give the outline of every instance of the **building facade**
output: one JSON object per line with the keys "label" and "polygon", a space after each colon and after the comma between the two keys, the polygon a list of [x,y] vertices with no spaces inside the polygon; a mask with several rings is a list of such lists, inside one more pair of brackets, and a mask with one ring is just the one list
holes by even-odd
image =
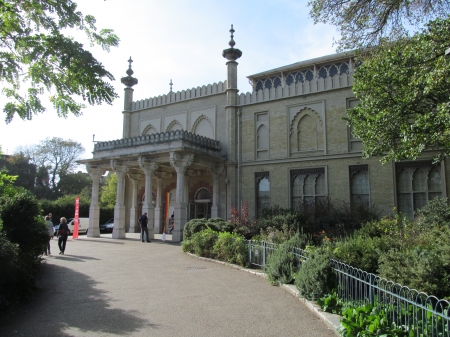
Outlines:
{"label": "building facade", "polygon": [[352,53],[341,53],[308,60],[249,76],[254,91],[240,94],[237,85],[238,60],[243,53],[234,47],[233,32],[231,28],[230,48],[223,50],[223,56],[226,60],[226,81],[216,83],[137,101],[133,101],[133,86],[137,84],[130,65],[122,82],[126,86],[123,116],[123,139],[96,143],[92,158],[80,161],[85,164],[94,181],[90,214],[89,236],[98,236],[99,214],[98,193],[100,177],[107,171],[114,171],[118,177],[117,198],[115,208],[113,238],[124,238],[126,232],[138,232],[138,220],[140,213],[147,212],[150,220],[150,235],[167,230],[168,217],[174,214],[175,222],[172,241],[181,241],[184,224],[192,218],[215,217],[228,218],[230,208],[248,202],[250,217],[258,217],[264,208],[277,205],[288,208],[326,198],[351,204],[362,202],[374,205],[385,215],[395,207],[412,218],[415,211],[433,198],[447,196],[446,178],[448,174],[444,161],[438,165],[431,164],[432,153],[427,153],[420,160],[394,163],[382,165],[377,158],[362,159],[362,142],[354,137],[344,119],[347,109],[359,104],[352,91],[354,62]]}

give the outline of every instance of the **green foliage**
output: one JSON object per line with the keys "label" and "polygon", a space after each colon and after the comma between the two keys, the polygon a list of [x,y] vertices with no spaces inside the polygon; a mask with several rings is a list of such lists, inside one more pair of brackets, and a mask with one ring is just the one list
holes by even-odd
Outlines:
{"label": "green foliage", "polygon": [[355,308],[348,308],[344,310],[340,328],[338,330],[341,336],[350,337],[356,336],[367,337],[371,336],[398,337],[406,337],[410,336],[407,332],[395,326],[395,324],[390,322],[388,310],[379,308],[376,306],[369,304]]}
{"label": "green foliage", "polygon": [[29,158],[23,153],[18,153],[13,155],[7,156],[0,154],[0,170],[5,169],[7,170],[3,172],[13,176],[18,176],[14,183],[16,187],[20,186],[24,188],[33,192],[36,172],[36,165],[29,163]]}
{"label": "green foliage", "polygon": [[104,179],[104,184],[101,188],[100,195],[100,204],[101,206],[114,207],[115,203],[116,203],[117,185],[117,175],[115,174],[108,174]]}
{"label": "green foliage", "polygon": [[203,218],[201,219],[193,219],[186,223],[183,230],[183,240],[187,240],[191,238],[193,234],[197,233],[205,229],[209,228],[215,231],[220,232],[232,232],[233,228],[232,224],[220,218],[213,218],[207,219]]}
{"label": "green foliage", "polygon": [[213,248],[218,238],[219,233],[216,231],[208,228],[194,234],[190,237],[191,245],[192,245],[191,252],[199,256],[211,258],[215,257],[213,250]]}
{"label": "green foliage", "polygon": [[416,212],[415,225],[419,227],[420,230],[427,230],[433,227],[437,226],[441,227],[445,226],[449,226],[450,222],[450,209],[447,198],[435,198],[426,205]]}
{"label": "green foliage", "polygon": [[[46,110],[39,99],[47,89],[50,101],[60,117],[66,117],[70,112],[77,116],[81,115],[84,104],[78,103],[75,98],[80,98],[92,105],[106,103],[110,104],[114,98],[118,97],[110,83],[114,78],[93,55],[71,36],[64,35],[69,27],[84,32],[91,46],[99,45],[108,52],[111,46],[118,46],[119,38],[109,29],[97,30],[94,17],[90,15],[85,16],[77,10],[77,4],[71,0],[37,1],[32,0],[16,1],[0,0],[0,21],[2,25],[0,36],[1,61],[0,66],[0,80],[3,84],[2,91],[7,98],[3,110],[6,115],[6,123],[10,122],[16,114],[23,119],[31,119],[33,114],[39,114]],[[25,92],[20,86],[25,83],[29,86]]]}
{"label": "green foliage", "polygon": [[386,39],[392,40],[405,35],[407,30],[411,30],[412,27],[421,27],[422,24],[436,17],[446,17],[450,9],[448,1],[434,1],[418,2],[386,0],[387,1],[361,0],[352,0],[348,1],[334,0],[311,0],[307,3],[311,8],[310,15],[316,23],[329,23],[336,26],[341,34],[341,38],[338,44],[342,50],[373,46]]}
{"label": "green foliage", "polygon": [[[91,197],[92,184],[92,180],[89,174],[80,171],[76,173],[68,173],[60,177],[58,184],[58,189],[59,195],[63,196],[68,195],[75,195],[82,196],[89,198]],[[86,191],[83,195],[82,192],[84,190]]]}
{"label": "green foliage", "polygon": [[434,159],[437,163],[450,154],[450,134],[447,129],[450,122],[450,104],[448,92],[450,91],[450,57],[445,57],[445,51],[449,48],[450,34],[450,19],[446,13],[445,19],[437,19],[428,23],[425,28],[411,38],[381,45],[360,55],[361,65],[355,69],[353,90],[361,103],[348,111],[348,122],[352,127],[354,136],[360,138],[364,144],[364,157],[380,156],[383,163],[405,159],[417,159],[424,150],[436,150]]}
{"label": "green foliage", "polygon": [[34,196],[27,191],[16,194],[12,197],[4,196],[0,196],[0,216],[3,225],[2,232],[6,234],[7,238],[13,243],[19,244],[21,254],[29,254],[30,259],[34,261],[37,257],[43,253],[45,244],[49,238],[47,227],[40,213],[40,208],[38,203]]}
{"label": "green foliage", "polygon": [[391,249],[380,256],[379,265],[379,275],[390,280],[440,298],[450,298],[450,229],[446,226],[444,227],[436,227],[427,233],[422,235],[413,242],[413,246],[408,249]]}
{"label": "green foliage", "polygon": [[[61,217],[72,218],[75,216],[75,201],[76,195],[67,195],[54,200],[39,200],[43,211],[42,215],[52,213],[53,217],[52,221],[56,224],[59,224],[59,220]],[[79,211],[79,217],[89,217],[89,211],[91,200],[88,198],[80,196]],[[100,221],[104,220],[105,222],[112,217],[113,212],[109,208],[106,215],[102,216],[106,210],[102,208],[100,211],[101,215],[100,217]]]}
{"label": "green foliage", "polygon": [[344,308],[348,306],[346,302],[341,299],[336,292],[332,293],[320,298],[317,301],[317,303],[321,308],[324,312],[327,312],[336,314],[341,315]]}
{"label": "green foliage", "polygon": [[280,244],[274,251],[270,256],[267,263],[266,262],[265,271],[268,277],[269,282],[275,285],[280,283],[284,284],[288,284],[293,283],[295,274],[298,270],[299,266],[299,262],[292,252],[292,247],[287,244]]}
{"label": "green foliage", "polygon": [[237,264],[243,266],[247,266],[247,259],[248,253],[245,238],[237,233],[222,232],[218,234],[218,238],[213,247],[213,254],[216,259],[230,263]]}
{"label": "green foliage", "polygon": [[303,262],[299,270],[295,276],[295,285],[303,297],[310,299],[317,299],[326,294],[331,292],[336,286],[335,276],[331,266],[330,257],[326,250],[320,249],[316,249],[309,254],[307,260]]}
{"label": "green foliage", "polygon": [[390,248],[384,237],[372,237],[358,233],[354,233],[349,237],[335,243],[334,255],[335,259],[355,267],[371,273],[377,273],[378,269],[379,258],[382,252]]}

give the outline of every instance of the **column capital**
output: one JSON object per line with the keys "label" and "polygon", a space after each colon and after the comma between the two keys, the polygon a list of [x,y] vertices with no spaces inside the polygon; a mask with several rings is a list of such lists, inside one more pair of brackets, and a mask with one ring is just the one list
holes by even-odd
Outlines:
{"label": "column capital", "polygon": [[88,163],[87,165],[86,163],[86,169],[88,173],[89,173],[92,178],[97,177],[99,177],[105,174],[106,170],[98,167],[92,164]]}
{"label": "column capital", "polygon": [[118,160],[113,159],[110,161],[110,165],[113,171],[115,171],[116,174],[122,173],[123,174],[127,173],[129,169],[124,163]]}
{"label": "column capital", "polygon": [[140,168],[145,172],[147,173],[149,171],[155,171],[159,166],[152,158],[144,157],[145,156],[140,156],[138,159],[138,163]]}
{"label": "column capital", "polygon": [[186,170],[192,163],[194,159],[194,154],[190,153],[186,154],[184,154],[177,152],[170,152],[170,162],[171,166],[175,169],[177,173],[184,173]]}

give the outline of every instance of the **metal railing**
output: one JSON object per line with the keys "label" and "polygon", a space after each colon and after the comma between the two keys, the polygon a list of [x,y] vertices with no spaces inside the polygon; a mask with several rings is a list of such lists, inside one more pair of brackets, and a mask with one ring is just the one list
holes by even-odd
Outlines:
{"label": "metal railing", "polygon": [[[336,274],[338,296],[345,301],[357,305],[372,304],[385,311],[389,320],[397,326],[412,333],[408,336],[423,337],[438,337],[450,336],[450,302],[401,285],[351,266],[336,260],[331,260],[332,266]],[[275,244],[257,241],[248,241],[249,261],[250,265],[264,269],[276,247]],[[300,264],[308,259],[307,252],[301,249],[293,247],[292,252]]]}

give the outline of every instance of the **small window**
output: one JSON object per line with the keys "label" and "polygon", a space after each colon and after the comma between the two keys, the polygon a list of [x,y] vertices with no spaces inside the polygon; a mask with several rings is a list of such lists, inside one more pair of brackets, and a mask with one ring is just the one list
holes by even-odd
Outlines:
{"label": "small window", "polygon": [[[353,130],[352,126],[348,126],[348,151],[351,152],[361,152],[363,149],[363,144],[360,139],[354,136],[353,134]],[[360,100],[358,99],[352,99],[348,100],[348,109],[353,108],[357,106],[360,102]]]}
{"label": "small window", "polygon": [[258,217],[262,216],[263,209],[270,208],[270,187],[269,172],[261,172],[255,174],[256,184],[256,208]]}
{"label": "small window", "polygon": [[316,203],[321,200],[325,200],[327,198],[327,194],[325,174],[325,168],[313,168],[309,169],[300,169],[291,171],[291,208],[300,209],[305,205],[311,205]]}
{"label": "small window", "polygon": [[350,181],[351,206],[363,205],[368,206],[370,203],[369,183],[368,170],[368,165],[356,165],[349,167]]}

